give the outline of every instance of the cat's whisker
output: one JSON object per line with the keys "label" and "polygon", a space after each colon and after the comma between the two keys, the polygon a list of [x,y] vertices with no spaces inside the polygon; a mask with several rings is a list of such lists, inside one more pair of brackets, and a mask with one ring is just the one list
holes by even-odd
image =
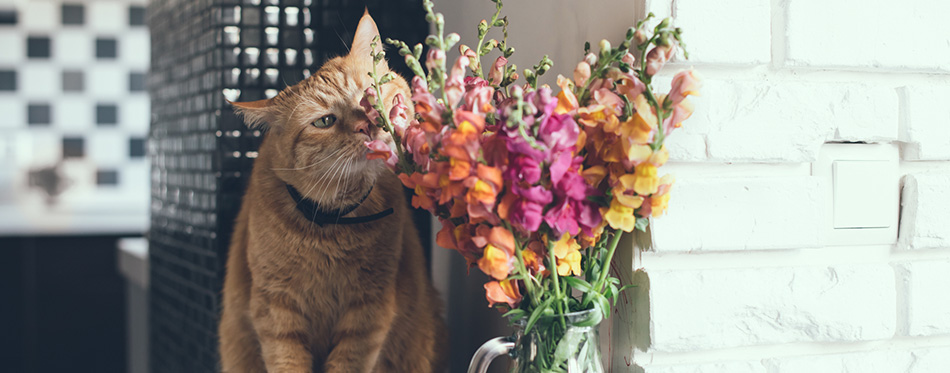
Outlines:
{"label": "cat's whisker", "polygon": [[326,157],[310,165],[296,168],[271,168],[271,170],[292,171],[296,171],[308,169],[314,167],[323,163],[330,159],[335,155],[343,150],[342,148],[338,149]]}

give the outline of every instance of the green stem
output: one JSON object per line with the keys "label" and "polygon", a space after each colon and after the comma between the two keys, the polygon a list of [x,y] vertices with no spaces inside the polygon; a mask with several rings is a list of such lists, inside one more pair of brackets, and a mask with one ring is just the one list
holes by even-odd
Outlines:
{"label": "green stem", "polygon": [[555,293],[555,303],[557,306],[557,312],[562,327],[566,328],[566,322],[564,314],[565,314],[562,301],[564,300],[559,283],[559,276],[557,272],[557,263],[554,251],[555,242],[549,240],[548,247],[550,266],[550,276]]}
{"label": "green stem", "polygon": [[[610,265],[617,246],[623,233],[622,231],[615,231],[613,236],[609,244],[607,255],[604,259],[601,266],[601,271],[596,282],[593,287],[594,291],[603,293],[602,289],[605,281],[610,269]],[[584,308],[586,309],[587,304],[585,301]]]}

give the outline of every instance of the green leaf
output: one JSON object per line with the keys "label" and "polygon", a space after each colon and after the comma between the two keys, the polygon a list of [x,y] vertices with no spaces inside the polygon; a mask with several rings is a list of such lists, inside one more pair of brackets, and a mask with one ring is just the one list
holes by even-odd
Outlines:
{"label": "green leaf", "polygon": [[[603,311],[599,312],[593,312],[589,319],[578,322],[573,325],[584,327],[598,325],[603,319]],[[600,310],[600,305],[595,302],[593,309]],[[600,294],[594,293],[589,294],[595,294],[599,295]]]}
{"label": "green leaf", "polygon": [[503,313],[503,317],[508,318],[512,321],[516,321],[521,319],[525,317],[526,316],[526,312],[520,308],[516,308],[509,311],[504,314]]}
{"label": "green leaf", "polygon": [[542,315],[545,309],[549,308],[554,298],[550,297],[540,304],[531,314],[529,318],[525,327],[524,333],[527,334]]}
{"label": "green leaf", "polygon": [[646,229],[649,224],[649,220],[648,218],[638,217],[635,224],[635,228],[643,232],[646,232]]}
{"label": "green leaf", "polygon": [[585,281],[581,279],[574,277],[569,276],[567,277],[562,277],[560,278],[573,288],[585,293],[589,292],[592,288],[592,285]]}
{"label": "green leaf", "polygon": [[593,300],[598,306],[602,312],[604,318],[609,318],[610,314],[610,305],[608,300],[601,294],[594,292],[593,295]]}

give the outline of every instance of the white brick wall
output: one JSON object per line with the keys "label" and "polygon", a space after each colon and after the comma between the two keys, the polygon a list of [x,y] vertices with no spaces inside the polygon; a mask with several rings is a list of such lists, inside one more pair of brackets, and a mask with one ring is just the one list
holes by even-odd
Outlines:
{"label": "white brick wall", "polygon": [[[634,317],[615,320],[613,333],[630,333],[630,337],[613,337],[613,371],[626,371],[627,364],[642,373],[757,372],[769,373],[806,372],[947,372],[950,366],[950,132],[950,30],[941,19],[950,9],[946,2],[922,0],[903,6],[881,0],[863,1],[776,0],[760,1],[641,0],[642,11],[674,16],[676,25],[684,28],[692,59],[669,66],[656,86],[664,88],[673,72],[692,65],[706,77],[701,97],[695,99],[696,112],[670,140],[671,162],[667,169],[678,176],[667,215],[654,220],[649,243],[629,264],[644,290],[631,293]],[[860,243],[861,229],[848,232],[855,240],[827,238],[833,180],[818,156],[827,142],[890,143],[901,145],[899,173],[888,176],[888,182],[902,181],[899,237],[891,243],[869,246]],[[867,204],[897,204],[897,195],[868,196]]]}

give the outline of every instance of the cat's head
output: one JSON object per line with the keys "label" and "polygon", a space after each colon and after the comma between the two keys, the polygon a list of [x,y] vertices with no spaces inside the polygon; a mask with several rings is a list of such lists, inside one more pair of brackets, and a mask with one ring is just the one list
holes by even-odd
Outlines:
{"label": "cat's head", "polygon": [[[345,204],[363,196],[382,172],[388,172],[382,160],[366,160],[368,149],[364,142],[379,139],[393,146],[391,135],[370,123],[359,103],[365,90],[373,83],[368,74],[373,67],[371,42],[379,35],[375,22],[367,11],[360,20],[348,55],[331,59],[309,77],[297,84],[287,88],[273,98],[251,102],[232,102],[234,107],[250,127],[267,127],[267,134],[261,149],[261,157],[268,157],[268,163],[279,178],[293,186],[306,196],[328,206]],[[382,85],[382,101],[388,109],[397,93],[409,98],[409,88],[405,80],[397,76],[392,82]],[[376,64],[376,72],[381,75],[390,70],[384,59]],[[383,43],[377,39],[376,46],[377,52]]]}

